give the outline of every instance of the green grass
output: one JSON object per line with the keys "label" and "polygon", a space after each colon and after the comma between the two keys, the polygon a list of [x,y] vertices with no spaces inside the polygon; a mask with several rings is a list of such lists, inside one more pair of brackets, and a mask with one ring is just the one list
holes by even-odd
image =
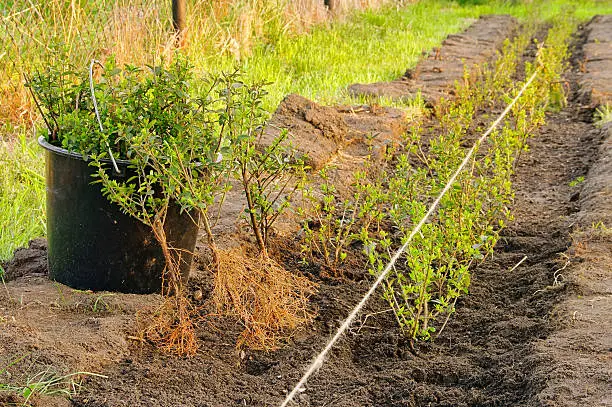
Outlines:
{"label": "green grass", "polygon": [[[351,101],[344,89],[351,84],[394,79],[416,64],[422,53],[439,44],[448,33],[460,31],[481,14],[508,13],[523,19],[532,15],[544,20],[559,13],[570,4],[574,4],[576,17],[584,20],[595,14],[612,13],[612,4],[606,1],[534,0],[527,3],[519,0],[493,1],[472,5],[446,0],[428,0],[407,5],[403,8],[387,7],[375,12],[369,11],[357,13],[341,22],[327,23],[315,26],[305,35],[290,34],[282,26],[280,17],[268,8],[270,25],[261,30],[261,39],[254,38],[246,57],[239,62],[227,52],[219,52],[224,48],[212,33],[210,43],[206,43],[206,35],[195,33],[187,51],[199,71],[203,73],[231,69],[238,64],[245,71],[248,78],[273,82],[264,104],[271,112],[288,93],[297,93],[321,103],[346,103]],[[45,234],[43,164],[42,153],[29,136],[25,126],[35,114],[21,83],[21,76],[49,57],[51,44],[61,43],[70,50],[74,61],[83,64],[92,57],[102,58],[109,52],[121,53],[119,60],[141,63],[152,60],[154,55],[163,52],[164,44],[168,44],[170,32],[168,1],[147,0],[139,3],[135,0],[76,2],[82,6],[74,13],[70,2],[59,0],[33,2],[24,0],[14,0],[0,5],[0,139],[0,241],[0,260],[10,257],[14,249],[27,243],[29,239]],[[138,19],[127,28],[117,23],[116,10]],[[118,46],[113,29],[126,39],[123,47]],[[193,27],[209,27],[192,20],[199,18],[199,14],[191,17]],[[140,19],[134,10],[144,13]],[[221,31],[227,26],[219,24]]]}
{"label": "green grass", "polygon": [[271,52],[265,46],[257,47],[253,55],[241,65],[252,79],[273,79],[275,83],[271,88],[267,106],[272,110],[287,93],[296,93],[323,103],[332,103],[345,96],[345,88],[352,83],[366,83],[397,78],[409,68],[415,65],[422,53],[439,44],[447,34],[461,30],[470,23],[464,17],[474,17],[479,13],[475,10],[470,11],[442,2],[426,2],[400,10],[390,8],[377,13],[365,12],[344,23],[335,24],[330,27],[317,27],[308,35],[295,38],[282,37]]}
{"label": "green grass", "polygon": [[27,245],[29,239],[46,235],[45,206],[44,162],[42,154],[34,140],[21,133],[14,141],[0,141],[0,261],[10,258],[15,248]]}
{"label": "green grass", "polygon": [[[535,15],[544,20],[558,14],[573,1],[556,1],[533,2],[531,6],[518,2],[505,1],[501,2],[493,1],[485,5],[463,6],[451,1],[425,1],[400,9],[390,7],[374,12],[363,12],[344,22],[314,28],[309,35],[294,37],[281,37],[275,46],[261,45],[255,49],[253,55],[240,64],[252,79],[273,81],[266,105],[272,111],[288,93],[297,93],[321,103],[335,103],[347,100],[346,87],[353,83],[367,83],[395,79],[417,63],[422,53],[439,44],[450,33],[458,32],[466,27],[477,17],[484,14],[501,13],[512,14],[521,19]],[[575,5],[575,14],[583,20],[595,14],[612,12],[612,6],[606,2],[584,1]],[[202,66],[208,70],[232,67],[231,61],[216,59],[212,65],[206,60]]]}
{"label": "green grass", "polygon": [[[30,376],[26,376],[23,383],[15,384],[0,382],[0,393],[7,393],[15,395],[21,398],[21,402],[20,406],[25,407],[31,406],[30,402],[41,397],[59,397],[68,399],[78,394],[81,389],[81,384],[84,377],[96,377],[105,379],[109,377],[100,374],[88,372],[76,372],[63,375],[59,374],[50,366]],[[15,359],[0,371],[0,376],[5,377],[3,373],[7,373],[10,368],[24,360],[28,355]],[[33,405],[39,405],[38,402]],[[26,373],[17,371],[20,373]]]}

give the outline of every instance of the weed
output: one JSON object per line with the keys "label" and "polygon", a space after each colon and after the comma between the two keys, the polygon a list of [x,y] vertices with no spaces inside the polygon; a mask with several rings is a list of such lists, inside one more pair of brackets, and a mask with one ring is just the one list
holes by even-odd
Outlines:
{"label": "weed", "polygon": [[603,127],[607,123],[612,122],[612,104],[607,103],[597,107],[597,108],[594,114],[594,122],[597,127]]}
{"label": "weed", "polygon": [[115,295],[112,293],[106,293],[98,296],[96,298],[91,307],[91,310],[95,313],[99,312],[110,311],[111,309],[110,305],[103,299],[106,297],[110,297]]}
{"label": "weed", "polygon": [[63,285],[57,282],[53,282],[53,284],[58,294],[58,298],[56,302],[57,302],[58,306],[63,307],[67,307],[68,305],[68,301],[64,293]]}
{"label": "weed", "polygon": [[[52,368],[47,368],[27,378],[25,384],[16,384],[0,383],[0,392],[11,393],[19,396],[22,400],[22,407],[30,407],[30,401],[41,396],[56,396],[68,398],[75,396],[81,388],[81,384],[84,377],[90,377],[109,378],[100,374],[88,372],[77,372],[63,375],[57,374]],[[6,372],[12,366],[16,365],[29,355],[25,355],[16,359],[10,363],[0,371],[0,375]]]}
{"label": "weed", "polygon": [[569,185],[570,187],[574,187],[584,182],[585,178],[584,176],[579,176],[574,179],[575,180],[570,181]]}
{"label": "weed", "polygon": [[608,227],[607,227],[605,223],[601,221],[597,222],[594,222],[591,226],[591,228],[594,232],[599,233],[604,236],[609,236],[612,231],[612,229]]}

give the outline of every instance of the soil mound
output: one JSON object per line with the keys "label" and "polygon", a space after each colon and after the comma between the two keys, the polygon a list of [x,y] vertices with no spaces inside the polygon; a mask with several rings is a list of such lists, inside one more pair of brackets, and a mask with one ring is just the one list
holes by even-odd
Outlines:
{"label": "soil mound", "polygon": [[474,66],[491,59],[507,38],[511,38],[516,30],[517,24],[513,17],[504,15],[483,16],[461,34],[449,35],[440,48],[436,48],[429,54],[428,58],[419,63],[414,69],[407,71],[404,76],[394,81],[369,84],[354,84],[349,87],[349,92],[354,95],[360,95],[374,97],[386,97],[398,100],[409,100],[414,98],[419,90],[426,102],[433,104],[442,97],[452,92],[455,81],[460,81],[463,77],[465,67],[472,72]]}
{"label": "soil mound", "polygon": [[301,154],[305,156],[307,165],[316,170],[322,168],[337,152],[348,132],[348,127],[343,119],[336,110],[330,107],[321,106],[299,95],[291,94],[282,101],[271,119],[265,132],[260,141],[262,147],[269,147],[282,130],[287,130],[289,134],[287,141]]}
{"label": "soil mound", "polygon": [[347,154],[361,156],[372,155],[376,158],[381,156],[387,146],[398,141],[407,128],[406,113],[399,109],[370,106],[346,106],[332,107],[322,106],[301,96],[293,94],[286,97],[278,107],[260,141],[262,147],[268,147],[284,128],[288,131],[287,143],[306,159],[306,164],[314,171],[321,169],[342,151]]}
{"label": "soil mound", "polygon": [[583,99],[586,103],[590,102],[592,106],[603,105],[612,101],[612,15],[595,16],[586,27],[587,35],[587,42],[584,46],[584,59],[581,67],[584,73],[580,82],[582,90]]}
{"label": "soil mound", "polygon": [[585,181],[580,195],[581,201],[581,210],[578,221],[582,227],[590,227],[598,223],[602,223],[607,226],[612,224],[612,123],[608,123],[602,130],[603,138],[597,163],[589,173]]}
{"label": "soil mound", "polygon": [[599,157],[590,170],[580,193],[580,211],[577,215],[577,230],[574,234],[572,245],[555,271],[553,286],[567,285],[571,287],[570,295],[553,309],[552,322],[558,330],[537,345],[537,352],[546,358],[547,364],[539,367],[539,374],[547,378],[545,387],[539,395],[540,405],[556,407],[603,406],[612,405],[610,390],[612,386],[612,359],[609,354],[612,349],[612,319],[612,249],[612,231],[608,228],[612,222],[612,125],[602,131],[604,139],[599,149]]}

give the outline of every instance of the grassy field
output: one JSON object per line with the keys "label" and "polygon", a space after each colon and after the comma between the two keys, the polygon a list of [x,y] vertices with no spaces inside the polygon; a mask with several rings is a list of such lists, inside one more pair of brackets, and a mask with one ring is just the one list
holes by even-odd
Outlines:
{"label": "grassy field", "polygon": [[[529,14],[546,20],[571,4],[577,17],[584,20],[595,14],[612,13],[612,5],[605,1],[537,0],[489,1],[463,1],[433,0],[401,3],[381,0],[365,2],[366,10],[340,14],[333,20],[319,4],[316,8],[307,1],[271,0],[227,0],[215,2],[197,1],[189,8],[188,35],[185,51],[202,74],[241,67],[249,78],[274,82],[264,104],[271,112],[288,93],[298,93],[322,103],[345,103],[350,101],[345,91],[347,84],[393,79],[415,64],[423,52],[440,43],[448,33],[460,31],[481,14],[506,13],[525,19]],[[44,234],[44,184],[42,180],[43,158],[32,136],[32,128],[38,125],[37,115],[23,86],[23,74],[41,67],[60,48],[68,49],[71,61],[83,66],[92,58],[102,59],[115,54],[117,61],[144,64],[171,54],[174,42],[170,21],[169,1],[154,0],[84,1],[52,0],[48,1],[8,0],[0,5],[0,181],[0,259],[9,258],[16,247],[23,246],[30,239]]]}
{"label": "grassy field", "polygon": [[30,239],[45,235],[46,227],[44,210],[45,182],[43,174],[44,168],[44,161],[41,153],[31,138],[22,133],[10,141],[0,140],[0,260],[9,258],[15,248],[25,245]]}

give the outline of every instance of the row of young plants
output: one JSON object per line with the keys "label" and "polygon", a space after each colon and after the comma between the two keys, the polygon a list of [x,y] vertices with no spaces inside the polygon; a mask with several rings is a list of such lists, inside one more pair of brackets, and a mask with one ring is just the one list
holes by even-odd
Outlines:
{"label": "row of young plants", "polygon": [[[389,304],[404,335],[411,339],[428,339],[441,332],[453,312],[458,298],[468,291],[472,267],[491,254],[503,228],[512,217],[509,207],[513,198],[512,179],[516,159],[527,146],[526,141],[544,122],[546,110],[564,102],[561,75],[565,68],[569,39],[575,25],[568,17],[554,20],[543,45],[538,43],[535,61],[526,63],[524,75],[528,79],[537,68],[538,76],[516,104],[500,129],[493,132],[483,145],[477,146],[477,152],[440,202],[437,213],[409,243],[405,252],[386,280],[383,296]],[[304,224],[305,236],[302,250],[306,261],[317,260],[333,270],[340,270],[351,246],[359,245],[373,275],[378,275],[386,265],[394,252],[405,243],[415,224],[421,220],[430,205],[440,193],[465,156],[466,146],[473,143],[474,136],[485,129],[475,126],[474,120],[511,101],[524,82],[514,82],[524,52],[536,27],[528,27],[513,41],[507,41],[492,67],[482,66],[475,81],[466,71],[463,83],[456,86],[456,100],[441,102],[434,110],[435,118],[439,121],[438,136],[428,141],[421,138],[423,132],[418,124],[407,136],[398,151],[390,152],[380,167],[370,166],[354,175],[352,195],[343,197],[327,182],[309,196],[319,196],[309,210],[314,215]],[[327,169],[320,174],[324,181],[328,179]]]}

